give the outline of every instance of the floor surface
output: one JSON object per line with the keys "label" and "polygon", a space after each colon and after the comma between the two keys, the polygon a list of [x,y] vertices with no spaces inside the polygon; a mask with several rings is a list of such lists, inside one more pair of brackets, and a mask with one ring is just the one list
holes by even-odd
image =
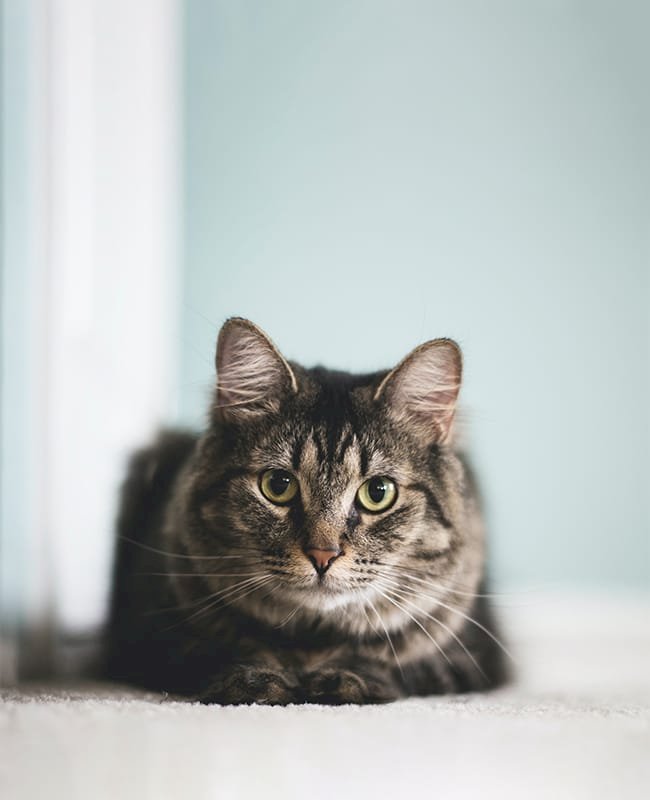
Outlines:
{"label": "floor surface", "polygon": [[517,661],[518,680],[511,687],[489,694],[407,700],[384,707],[206,707],[112,686],[30,687],[3,690],[0,706],[0,797],[15,800],[38,798],[250,798],[472,798],[650,798],[650,600],[640,597],[622,599],[532,595],[502,602],[502,614]]}

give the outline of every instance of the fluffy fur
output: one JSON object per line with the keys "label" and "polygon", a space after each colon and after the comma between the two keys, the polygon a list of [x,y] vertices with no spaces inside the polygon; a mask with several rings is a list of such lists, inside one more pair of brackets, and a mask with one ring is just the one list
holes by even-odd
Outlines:
{"label": "fluffy fur", "polygon": [[[208,428],[201,436],[171,431],[134,457],[123,492],[109,633],[108,670],[114,678],[219,703],[382,702],[409,695],[486,689],[500,684],[505,676],[503,656],[484,593],[483,527],[470,471],[453,446],[453,417],[461,381],[461,355],[456,343],[440,339],[419,346],[392,371],[358,376],[288,363],[262,331],[246,320],[232,319],[223,326],[217,347],[218,380]],[[389,477],[397,487],[397,500],[384,512],[369,513],[358,500],[359,487],[372,476]],[[299,484],[296,496],[284,506],[269,501],[260,490],[260,475],[272,468],[292,474]],[[340,552],[325,572],[317,570],[310,552]]]}

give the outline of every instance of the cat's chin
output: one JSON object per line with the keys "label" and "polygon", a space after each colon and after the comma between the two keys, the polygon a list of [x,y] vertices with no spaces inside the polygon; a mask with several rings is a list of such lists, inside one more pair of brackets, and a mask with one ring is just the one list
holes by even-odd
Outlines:
{"label": "cat's chin", "polygon": [[310,610],[322,612],[334,610],[348,605],[357,599],[346,585],[330,578],[316,579],[312,582],[292,591],[297,601]]}
{"label": "cat's chin", "polygon": [[316,612],[320,614],[325,614],[348,607],[356,601],[355,597],[348,592],[341,591],[337,592],[332,591],[328,592],[314,590],[310,591],[302,591],[299,596],[302,608],[311,612]]}

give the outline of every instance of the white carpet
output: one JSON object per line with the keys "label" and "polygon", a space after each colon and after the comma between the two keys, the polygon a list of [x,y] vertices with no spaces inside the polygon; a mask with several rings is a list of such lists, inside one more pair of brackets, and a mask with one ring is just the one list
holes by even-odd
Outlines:
{"label": "white carpet", "polygon": [[492,694],[410,700],[383,707],[205,707],[110,687],[5,690],[0,710],[0,797],[15,800],[38,798],[192,798],[410,798],[645,798],[650,797],[650,605],[647,599],[527,598],[501,608],[518,661],[519,678],[512,687]]}

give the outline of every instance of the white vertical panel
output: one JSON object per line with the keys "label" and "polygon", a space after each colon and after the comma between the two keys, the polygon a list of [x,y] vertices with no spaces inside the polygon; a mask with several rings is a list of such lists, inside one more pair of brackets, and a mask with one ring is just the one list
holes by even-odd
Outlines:
{"label": "white vertical panel", "polygon": [[85,628],[101,621],[105,612],[116,496],[128,451],[145,440],[174,411],[174,365],[176,353],[176,284],[178,169],[177,114],[178,18],[175,0],[94,0],[90,2],[51,0],[51,147],[49,304],[46,468],[46,507],[54,554],[55,593],[60,621],[66,628]]}
{"label": "white vertical panel", "polygon": [[36,635],[19,641],[28,643],[20,662],[49,662],[52,575],[47,526],[44,514],[43,444],[46,426],[46,356],[43,344],[47,339],[48,299],[44,288],[47,282],[47,256],[49,161],[47,142],[48,117],[47,64],[48,33],[47,16],[43,5],[31,0],[10,0],[2,5],[2,101],[1,128],[2,160],[0,174],[2,189],[2,276],[0,409],[1,413],[0,516],[0,684],[15,680],[18,662],[16,630],[27,627]]}

